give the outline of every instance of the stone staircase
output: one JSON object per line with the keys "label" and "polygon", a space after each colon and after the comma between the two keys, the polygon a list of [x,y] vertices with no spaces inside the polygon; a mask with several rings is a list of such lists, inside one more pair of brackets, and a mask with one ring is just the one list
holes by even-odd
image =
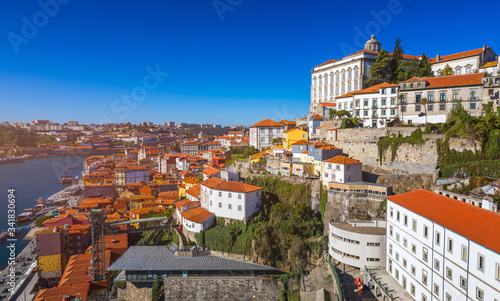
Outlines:
{"label": "stone staircase", "polygon": [[333,293],[333,287],[334,283],[330,281],[332,278],[328,277],[328,270],[324,268],[320,267],[315,267],[308,275],[304,275],[304,284],[302,287],[301,299],[304,301],[337,301],[337,295]]}

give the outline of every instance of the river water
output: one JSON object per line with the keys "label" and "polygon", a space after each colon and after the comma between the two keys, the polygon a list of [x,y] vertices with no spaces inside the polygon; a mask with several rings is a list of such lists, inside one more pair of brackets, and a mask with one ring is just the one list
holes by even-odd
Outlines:
{"label": "river water", "polygon": [[[0,229],[4,229],[8,228],[7,211],[9,189],[15,189],[16,216],[23,212],[24,208],[33,208],[36,204],[37,199],[41,197],[45,199],[66,187],[60,183],[61,175],[69,175],[81,177],[81,173],[83,169],[83,161],[88,156],[75,156],[66,156],[52,157],[40,159],[31,159],[18,163],[0,165]],[[8,243],[5,241],[0,244],[0,269],[6,268],[8,259]],[[16,252],[18,253],[27,245],[20,240],[27,234],[27,230],[17,234]],[[69,170],[66,169],[68,165],[72,168]]]}

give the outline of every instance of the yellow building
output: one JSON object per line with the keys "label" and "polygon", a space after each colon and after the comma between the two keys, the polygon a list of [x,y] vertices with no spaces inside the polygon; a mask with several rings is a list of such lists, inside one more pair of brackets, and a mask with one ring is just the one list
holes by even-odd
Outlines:
{"label": "yellow building", "polygon": [[289,149],[291,149],[291,145],[301,140],[308,140],[308,132],[305,131],[300,128],[301,129],[290,129],[286,131],[283,132],[283,147]]}
{"label": "yellow building", "polygon": [[129,206],[130,209],[138,209],[142,208],[142,203],[146,201],[150,201],[154,202],[155,200],[155,198],[153,196],[149,195],[135,195],[130,197]]}

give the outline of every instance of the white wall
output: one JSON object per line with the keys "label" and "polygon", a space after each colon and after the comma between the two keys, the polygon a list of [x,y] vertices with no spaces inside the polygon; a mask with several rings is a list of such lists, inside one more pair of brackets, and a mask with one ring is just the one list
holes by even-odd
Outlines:
{"label": "white wall", "polygon": [[205,209],[219,217],[229,218],[239,220],[244,220],[258,211],[261,204],[262,190],[247,193],[233,192],[217,190],[213,190],[203,185],[201,187],[201,206]]}

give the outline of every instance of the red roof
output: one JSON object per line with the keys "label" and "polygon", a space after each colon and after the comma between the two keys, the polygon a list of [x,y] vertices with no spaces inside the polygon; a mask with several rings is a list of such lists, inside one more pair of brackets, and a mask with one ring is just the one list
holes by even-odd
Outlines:
{"label": "red roof", "polygon": [[301,140],[292,144],[293,145],[310,145],[312,144],[305,140]]}
{"label": "red roof", "polygon": [[415,82],[420,81],[426,81],[427,83],[424,88],[436,88],[440,87],[461,86],[474,85],[478,85],[482,84],[482,78],[484,74],[482,73],[474,73],[472,74],[456,75],[433,77],[425,77],[421,78],[415,77],[401,83]]}
{"label": "red roof", "polygon": [[324,117],[318,114],[317,114],[311,118],[314,120],[322,120],[323,118]]}
{"label": "red roof", "polygon": [[387,199],[412,211],[441,225],[497,253],[500,253],[500,218],[500,214],[471,205],[458,200],[441,195],[437,193],[422,189],[412,191],[392,196],[387,197]]}
{"label": "red roof", "polygon": [[212,213],[206,210],[201,207],[196,207],[198,208],[191,209],[180,213],[187,220],[196,223],[200,223],[207,219],[208,218],[213,215]]}
{"label": "red roof", "polygon": [[362,163],[358,161],[351,158],[349,158],[345,156],[338,156],[325,160],[324,161],[324,162],[340,164],[347,165],[358,164],[362,164]]}
{"label": "red roof", "polygon": [[392,88],[399,87],[399,86],[395,84],[390,84],[385,82],[383,83],[366,88],[362,90],[353,91],[337,97],[337,98],[341,98],[350,97],[354,95],[361,94],[363,94],[378,93],[380,88]]}
{"label": "red roof", "polygon": [[285,125],[296,125],[296,122],[292,121],[284,120],[279,121],[280,124]]}
{"label": "red roof", "polygon": [[283,125],[270,119],[264,119],[255,124],[249,127],[283,127]]}
{"label": "red roof", "polygon": [[336,107],[336,103],[321,103],[319,104],[325,107]]}
{"label": "red roof", "polygon": [[[481,54],[483,50],[483,48],[478,48],[480,49],[477,49],[461,52],[453,54],[447,55],[440,57],[439,62],[448,61],[462,58],[472,56]],[[436,63],[436,58],[431,58],[429,61],[431,64]]]}
{"label": "red roof", "polygon": [[331,60],[329,60],[314,67],[314,68],[318,67],[331,63],[339,61],[340,60],[329,59]]}
{"label": "red roof", "polygon": [[210,178],[201,183],[201,185],[215,190],[220,190],[234,192],[248,193],[249,192],[260,190],[263,188],[260,187],[240,182],[228,181],[223,180],[216,178]]}

